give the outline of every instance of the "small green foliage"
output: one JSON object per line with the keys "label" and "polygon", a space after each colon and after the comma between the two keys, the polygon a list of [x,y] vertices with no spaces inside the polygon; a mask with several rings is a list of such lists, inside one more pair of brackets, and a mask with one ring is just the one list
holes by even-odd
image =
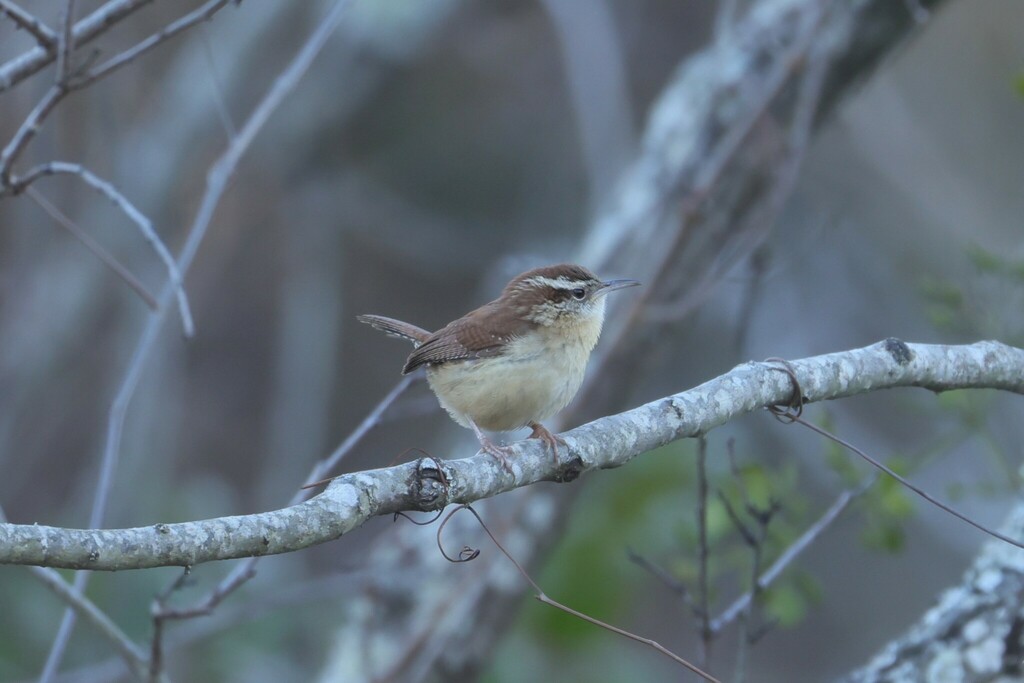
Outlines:
{"label": "small green foliage", "polygon": [[[854,461],[855,456],[841,445],[830,439],[825,439],[824,444],[824,457],[827,464],[838,476],[843,486],[850,488],[857,486],[860,482],[863,476]],[[823,410],[821,413],[822,417],[818,422],[819,427],[830,432],[834,432],[834,421],[829,413]]]}
{"label": "small green foliage", "polygon": [[821,601],[822,591],[820,584],[809,574],[798,569],[789,571],[788,580],[774,585],[760,594],[758,603],[764,610],[766,618],[775,622],[784,627],[791,627],[799,624],[805,617],[810,608]]}
{"label": "small green foliage", "polygon": [[[861,537],[865,546],[873,550],[896,554],[903,549],[905,542],[904,522],[911,516],[914,510],[914,501],[909,491],[894,478],[883,475],[865,496],[864,506],[866,518]],[[908,463],[902,458],[895,457],[886,462],[887,467],[904,477],[910,468]]]}
{"label": "small green foliage", "polygon": [[976,484],[977,494],[982,498],[993,498],[997,496],[1004,495],[1006,492],[1006,488],[1004,485],[998,484],[990,480],[984,480],[986,481],[981,481]]}
{"label": "small green foliage", "polygon": [[707,536],[709,543],[713,545],[734,532],[734,528],[725,506],[719,498],[713,497],[708,500],[707,509]]}
{"label": "small green foliage", "polygon": [[772,587],[761,593],[759,603],[768,618],[778,622],[781,626],[789,627],[799,623],[805,617],[807,610],[807,603],[797,588],[789,583],[783,583]]}
{"label": "small green foliage", "polygon": [[977,402],[975,397],[970,390],[953,390],[946,391],[938,395],[938,403],[940,408],[949,412],[964,413],[973,409]]}
{"label": "small green foliage", "polygon": [[869,515],[867,524],[862,532],[861,537],[863,544],[870,549],[894,554],[899,552],[903,549],[905,542],[905,532],[902,525],[894,519],[873,515]]}
{"label": "small green foliage", "polygon": [[[619,570],[621,563],[610,557],[605,545],[599,537],[589,536],[574,542],[567,552],[559,552],[563,564],[550,566],[554,571],[545,572],[544,583],[553,598],[595,618],[612,621],[622,605],[623,592],[616,588],[622,585],[624,579]],[[532,620],[538,636],[556,646],[572,647],[592,637],[599,635],[599,630],[592,625],[560,610],[546,608],[531,611]],[[562,567],[573,569],[563,571]]]}
{"label": "small green foliage", "polygon": [[953,283],[929,277],[924,277],[919,287],[926,304],[925,308],[926,314],[931,324],[938,329],[948,331],[958,331],[960,324],[965,318],[965,298],[963,290]]}
{"label": "small green foliage", "polygon": [[1018,74],[1014,80],[1014,88],[1016,92],[1020,97],[1024,98],[1024,71],[1023,73]]}
{"label": "small green foliage", "polygon": [[791,572],[790,579],[806,599],[812,604],[818,604],[823,600],[824,593],[820,583],[814,576],[805,571],[796,569]]}
{"label": "small green foliage", "polygon": [[966,246],[966,252],[969,259],[977,271],[982,274],[998,274],[1004,270],[1005,261],[992,252],[987,250],[976,244]]}
{"label": "small green foliage", "polygon": [[[684,510],[680,492],[691,488],[693,444],[681,442],[664,447],[593,483],[591,493],[576,509],[565,537],[540,574],[534,576],[552,598],[596,618],[614,622],[631,598],[622,586],[628,586],[638,570],[626,559],[624,549],[635,546],[639,552],[653,544],[649,538],[660,529],[654,518],[666,504],[673,510]],[[559,610],[543,607],[524,611],[524,616],[538,643],[553,647],[576,647],[595,638],[604,638],[602,630]]]}
{"label": "small green foliage", "polygon": [[[899,482],[891,477],[885,476],[877,486],[877,496],[878,510],[882,513],[891,517],[896,521],[903,520],[910,516],[913,511],[913,502],[906,488]],[[899,472],[895,467],[890,466],[893,470]]]}
{"label": "small green foliage", "polygon": [[941,410],[957,420],[966,434],[986,434],[987,424],[993,404],[1002,393],[995,390],[975,389],[961,389],[957,390],[946,391],[938,395],[938,404]]}
{"label": "small green foliage", "polygon": [[965,283],[934,277],[925,277],[920,281],[919,289],[924,300],[926,314],[936,328],[968,337],[996,338],[1011,344],[1024,343],[1024,333],[1018,313],[1024,306],[1024,258],[988,249],[974,243],[965,248],[965,256],[973,267],[976,276]]}
{"label": "small green foliage", "polygon": [[655,457],[659,462],[649,462],[651,456],[647,456],[632,463],[627,471],[631,475],[625,485],[612,488],[609,499],[605,502],[609,507],[609,517],[627,524],[641,522],[648,512],[646,505],[638,504],[638,501],[650,501],[677,494],[681,489],[689,486],[690,470],[689,464],[692,460],[693,445],[685,442],[677,442],[654,451],[666,457]]}
{"label": "small green foliage", "polygon": [[774,489],[778,486],[780,482],[773,482],[771,478],[775,473],[768,473],[760,463],[750,462],[739,467],[740,482],[736,483],[742,485],[751,504],[761,509],[767,509],[771,503]]}
{"label": "small green foliage", "polygon": [[967,247],[967,254],[972,263],[979,274],[996,276],[1018,282],[1024,282],[1024,259],[1018,258],[1010,258],[1002,254],[990,251],[978,245],[974,244]]}

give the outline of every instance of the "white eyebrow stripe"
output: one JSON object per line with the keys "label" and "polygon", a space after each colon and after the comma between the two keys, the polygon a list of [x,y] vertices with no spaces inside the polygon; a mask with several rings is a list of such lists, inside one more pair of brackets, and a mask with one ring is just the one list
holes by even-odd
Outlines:
{"label": "white eyebrow stripe", "polygon": [[523,282],[524,286],[548,286],[554,289],[567,290],[573,289],[587,283],[579,280],[573,280],[564,276],[554,279],[542,276],[534,276]]}

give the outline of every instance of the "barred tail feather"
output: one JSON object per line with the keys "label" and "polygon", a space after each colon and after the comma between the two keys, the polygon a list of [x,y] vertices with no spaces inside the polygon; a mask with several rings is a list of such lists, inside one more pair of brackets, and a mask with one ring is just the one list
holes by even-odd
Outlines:
{"label": "barred tail feather", "polygon": [[431,333],[417,326],[387,317],[367,314],[357,316],[357,320],[391,336],[405,339],[411,342],[417,347],[430,337]]}

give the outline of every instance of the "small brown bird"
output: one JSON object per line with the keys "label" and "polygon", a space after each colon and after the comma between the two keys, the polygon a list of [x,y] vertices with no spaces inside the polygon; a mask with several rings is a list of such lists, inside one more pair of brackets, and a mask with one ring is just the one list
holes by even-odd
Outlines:
{"label": "small brown bird", "polygon": [[474,430],[484,451],[496,457],[507,470],[508,448],[495,445],[482,430],[501,432],[531,426],[530,438],[538,438],[551,447],[557,460],[557,445],[566,443],[540,424],[567,406],[582,384],[589,357],[598,340],[604,320],[606,293],[640,284],[629,279],[602,281],[581,265],[561,264],[532,269],[513,278],[497,298],[432,333],[408,323],[377,315],[360,315],[357,319],[384,332],[411,341],[416,347],[401,372],[405,375],[425,365],[428,382],[441,405],[458,424]]}

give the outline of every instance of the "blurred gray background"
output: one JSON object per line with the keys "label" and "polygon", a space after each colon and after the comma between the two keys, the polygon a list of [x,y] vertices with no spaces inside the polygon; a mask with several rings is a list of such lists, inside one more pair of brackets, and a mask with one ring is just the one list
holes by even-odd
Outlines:
{"label": "blurred gray background", "polygon": [[[354,322],[356,313],[381,313],[434,329],[494,296],[509,277],[530,266],[575,258],[584,232],[635,153],[648,109],[681,59],[711,41],[717,7],[697,0],[631,0],[462,3],[356,2],[329,44],[240,165],[186,281],[198,332],[187,342],[170,315],[129,413],[106,526],[135,526],[274,509],[289,499],[314,462],[335,447],[396,382],[408,348]],[[991,337],[1019,344],[1024,336],[1021,284],[979,266],[978,250],[1018,264],[1024,260],[1024,5],[1013,0],[948,1],[833,112],[812,140],[794,192],[755,257],[732,267],[685,320],[656,338],[621,402],[628,407],[694,386],[748,359],[795,358],[862,346],[893,335],[909,341],[955,343]],[[0,200],[0,502],[11,521],[83,527],[88,519],[109,408],[147,314],[139,299],[27,198]],[[78,161],[110,180],[144,212],[176,254],[202,192],[206,168],[322,15],[328,3],[244,2],[63,103],[26,154],[26,164],[57,158]],[[782,619],[749,654],[748,681],[826,680],[859,664],[925,610],[939,589],[957,580],[984,538],[953,519],[915,502],[893,553],[864,544],[871,511],[856,506],[808,551],[763,618]],[[693,445],[683,444],[581,480],[563,540],[538,576],[548,593],[694,656],[696,621],[670,590],[626,558],[627,545],[688,580],[693,573]],[[223,623],[175,652],[170,671],[179,680],[309,681],[325,662],[349,590],[368,569],[363,549],[394,527],[379,519],[337,543],[261,562],[258,577],[204,624]],[[1019,493],[1021,397],[978,395],[947,400],[905,389],[809,409],[862,449],[913,465],[915,480],[987,524],[997,524]],[[506,635],[484,659],[487,681],[679,679],[674,666],[632,642],[554,617],[526,596]],[[713,486],[729,487],[726,438],[734,438],[737,461],[762,468],[767,487],[783,496],[782,524],[799,531],[843,488],[821,439],[754,414],[709,435]],[[20,568],[0,566],[0,681],[29,680],[39,675],[63,608]],[[417,384],[342,465],[344,471],[391,465],[411,445],[451,457],[474,452],[473,441],[441,413],[426,388]],[[57,177],[37,184],[44,194],[158,292],[166,273],[125,217],[78,181]],[[149,600],[177,574],[170,569],[94,576],[89,595],[135,638],[149,638]],[[179,15],[180,3],[156,3],[90,47],[111,55]],[[80,623],[64,665],[73,680],[105,680],[106,644]],[[0,139],[8,141],[50,82],[36,77],[0,95]],[[723,538],[731,553],[716,569],[715,603],[723,607],[743,587],[745,555]],[[31,37],[0,20],[0,61],[32,47]],[[185,600],[211,588],[229,567],[199,567]],[[588,144],[580,108],[598,108],[608,135]],[[736,638],[728,635],[714,649],[716,671],[731,672]],[[26,4],[55,24],[60,2]],[[612,84],[588,90],[586,78]],[[82,15],[101,3],[79,2]]]}

